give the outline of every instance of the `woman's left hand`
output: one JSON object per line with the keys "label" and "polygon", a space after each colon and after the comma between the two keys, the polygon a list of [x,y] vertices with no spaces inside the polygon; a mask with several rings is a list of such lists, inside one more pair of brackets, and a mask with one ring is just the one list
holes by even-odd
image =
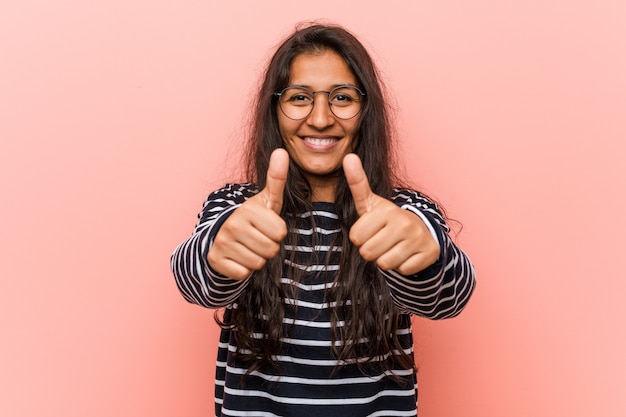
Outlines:
{"label": "woman's left hand", "polygon": [[343,169],[354,200],[359,219],[351,227],[349,237],[353,244],[357,246],[362,257],[368,261],[374,261],[382,270],[394,270],[404,275],[413,275],[427,268],[438,260],[440,253],[440,246],[419,216],[399,207],[392,202],[372,192],[369,182],[359,157],[354,154],[347,154],[343,161]]}

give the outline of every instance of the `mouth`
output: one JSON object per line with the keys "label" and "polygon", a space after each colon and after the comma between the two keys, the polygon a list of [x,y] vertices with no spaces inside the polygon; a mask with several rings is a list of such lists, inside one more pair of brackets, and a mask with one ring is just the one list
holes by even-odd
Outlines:
{"label": "mouth", "polygon": [[337,143],[340,139],[336,137],[314,137],[306,136],[302,138],[305,143],[311,147],[318,149],[325,149],[331,147]]}

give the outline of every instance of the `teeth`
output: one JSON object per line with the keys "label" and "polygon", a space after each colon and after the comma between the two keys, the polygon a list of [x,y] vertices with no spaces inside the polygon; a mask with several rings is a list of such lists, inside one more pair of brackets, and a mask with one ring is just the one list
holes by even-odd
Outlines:
{"label": "teeth", "polygon": [[316,138],[306,137],[305,140],[308,143],[318,146],[323,146],[333,144],[336,140],[331,138],[330,139],[326,138]]}

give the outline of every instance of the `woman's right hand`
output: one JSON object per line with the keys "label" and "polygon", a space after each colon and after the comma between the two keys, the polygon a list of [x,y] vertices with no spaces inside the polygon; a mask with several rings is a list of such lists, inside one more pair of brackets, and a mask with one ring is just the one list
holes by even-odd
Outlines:
{"label": "woman's right hand", "polygon": [[222,225],[216,235],[207,257],[210,267],[220,274],[236,280],[242,280],[248,277],[254,271],[261,269],[268,260],[276,256],[280,251],[280,245],[288,233],[285,221],[279,215],[282,208],[284,187],[286,182],[289,164],[289,155],[285,149],[275,149],[271,155],[266,180],[266,187],[256,195],[250,198],[234,211]]}

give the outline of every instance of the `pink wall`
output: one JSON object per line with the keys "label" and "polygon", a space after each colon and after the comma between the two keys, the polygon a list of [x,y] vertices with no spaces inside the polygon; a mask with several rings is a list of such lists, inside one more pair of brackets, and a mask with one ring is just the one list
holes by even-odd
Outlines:
{"label": "pink wall", "polygon": [[421,417],[626,416],[623,378],[626,373],[626,281],[623,269],[626,201],[626,4],[622,1],[396,1],[381,3],[319,1],[308,5],[275,1],[254,2],[111,0],[102,2],[25,0],[0,4],[0,380],[0,416],[189,416],[210,415],[216,329],[209,311],[186,304],[178,294],[167,265],[171,251],[191,231],[205,194],[228,179],[242,134],[247,101],[272,46],[300,20],[325,17],[351,28],[371,48],[397,100],[399,128],[411,176],[431,193],[437,195],[465,226],[458,240],[477,264],[478,288],[464,315],[442,323],[417,320]]}

